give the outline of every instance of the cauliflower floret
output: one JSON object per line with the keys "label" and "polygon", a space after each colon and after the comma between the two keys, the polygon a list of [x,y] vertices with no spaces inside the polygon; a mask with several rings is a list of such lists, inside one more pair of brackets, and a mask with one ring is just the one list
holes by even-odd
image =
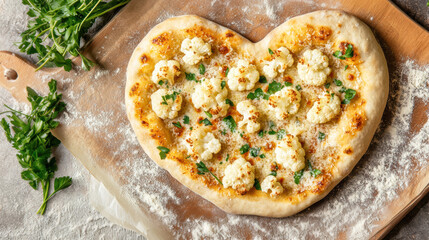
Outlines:
{"label": "cauliflower floret", "polygon": [[255,65],[251,64],[248,62],[244,60],[239,60],[237,63],[236,67],[232,67],[229,72],[227,78],[228,76],[228,85],[230,89],[236,91],[236,90],[240,91],[251,90],[255,85],[259,78],[259,73]]}
{"label": "cauliflower floret", "polygon": [[176,117],[177,117],[179,111],[180,111],[182,104],[182,97],[179,93],[171,91],[169,91],[165,89],[159,89],[151,95],[151,103],[153,111],[155,112],[157,116],[163,119],[172,119]]}
{"label": "cauliflower floret", "polygon": [[292,135],[288,134],[279,142],[275,150],[276,158],[276,162],[283,165],[283,167],[288,168],[294,172],[301,170],[305,167],[305,152],[300,143],[297,137]]}
{"label": "cauliflower floret", "polygon": [[262,181],[261,185],[261,189],[262,191],[267,193],[271,192],[269,196],[274,197],[283,193],[283,189],[284,190],[281,184],[277,180],[277,178],[271,175],[269,175]]}
{"label": "cauliflower floret", "polygon": [[260,128],[260,123],[258,123],[258,119],[260,114],[256,107],[252,105],[250,101],[248,99],[237,104],[237,110],[242,116],[243,114],[243,120],[238,123],[239,128],[244,128],[245,126],[248,133],[252,133],[258,131]]}
{"label": "cauliflower floret", "polygon": [[205,43],[202,39],[198,37],[195,37],[191,39],[188,38],[184,40],[183,41],[181,45],[181,51],[185,54],[183,58],[183,60],[186,64],[193,65],[194,65],[200,62],[206,56],[212,55],[211,46],[209,43]]}
{"label": "cauliflower floret", "polygon": [[319,49],[315,49],[313,50],[308,50],[304,52],[302,60],[300,59],[297,67],[299,76],[301,80],[310,85],[320,86],[326,83],[327,76],[331,73],[331,69],[329,67],[329,60],[327,56],[323,54]]}
{"label": "cauliflower floret", "polygon": [[225,168],[224,176],[222,181],[225,188],[231,187],[236,190],[241,194],[244,194],[252,188],[254,184],[254,180],[255,176],[254,172],[254,168],[251,164],[241,157],[240,157]]}
{"label": "cauliflower floret", "polygon": [[211,78],[213,79],[203,81],[202,83],[197,85],[193,94],[192,95],[192,102],[196,108],[201,108],[205,111],[209,111],[211,114],[219,116],[225,116],[230,105],[226,104],[226,99],[228,94],[228,90],[225,86],[222,90],[221,84],[222,80],[219,78]]}
{"label": "cauliflower floret", "polygon": [[270,96],[268,102],[270,109],[274,111],[277,119],[280,120],[285,120],[290,116],[298,112],[300,106],[301,96],[300,92],[290,87],[285,87],[280,91]]}
{"label": "cauliflower floret", "polygon": [[262,69],[265,76],[269,79],[274,79],[278,74],[279,73],[283,73],[287,68],[288,67],[292,66],[294,62],[294,60],[288,49],[284,47],[281,47],[278,49],[272,54],[271,61],[266,61],[265,64]]}
{"label": "cauliflower floret", "polygon": [[219,140],[215,138],[213,134],[206,129],[201,127],[192,131],[190,138],[186,139],[188,149],[188,153],[192,155],[194,159],[198,159],[203,161],[212,159],[213,155],[217,153],[221,150],[221,145]]}
{"label": "cauliflower floret", "polygon": [[307,118],[310,122],[315,123],[325,123],[329,121],[335,117],[340,113],[341,109],[341,103],[340,99],[336,94],[332,93],[326,93],[321,96],[319,96],[307,114]]}
{"label": "cauliflower floret", "polygon": [[158,84],[160,80],[166,81],[167,80],[171,86],[172,85],[173,85],[175,81],[175,77],[179,76],[181,74],[179,61],[178,62],[174,60],[160,60],[155,66],[155,68],[152,74],[151,80],[155,83]]}

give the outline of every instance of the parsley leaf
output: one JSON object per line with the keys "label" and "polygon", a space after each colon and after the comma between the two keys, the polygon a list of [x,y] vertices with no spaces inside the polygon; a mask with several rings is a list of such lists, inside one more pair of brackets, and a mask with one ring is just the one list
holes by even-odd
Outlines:
{"label": "parsley leaf", "polygon": [[262,159],[265,158],[265,154],[261,154],[259,157]]}
{"label": "parsley leaf", "polygon": [[350,43],[347,47],[347,48],[344,54],[342,54],[342,52],[338,50],[334,52],[333,56],[342,60],[345,60],[347,58],[352,58],[354,54],[353,47]]}
{"label": "parsley leaf", "polygon": [[349,66],[350,65],[345,65],[344,70],[347,70]]}
{"label": "parsley leaf", "polygon": [[223,185],[221,181],[218,178],[218,177],[211,172],[201,160],[199,163],[196,163],[197,169],[197,174],[202,175],[203,175],[208,172],[209,173],[222,185]]}
{"label": "parsley leaf", "polygon": [[167,100],[172,99],[173,103],[176,99],[177,95],[179,95],[179,93],[175,91],[171,94],[168,94],[164,96],[162,96],[163,103],[162,101],[161,104],[165,105],[169,105],[168,104]]}
{"label": "parsley leaf", "polygon": [[272,49],[268,48],[268,51],[270,55],[273,55],[274,53]]}
{"label": "parsley leaf", "polygon": [[212,118],[213,117],[211,113],[207,111],[204,111],[206,115],[210,118]]}
{"label": "parsley leaf", "polygon": [[199,72],[202,76],[205,72],[205,67],[202,62],[201,64],[200,62],[199,68]]}
{"label": "parsley leaf", "polygon": [[187,80],[192,81],[198,82],[197,81],[197,80],[194,73],[186,73],[185,71],[185,76]]}
{"label": "parsley leaf", "polygon": [[247,96],[247,98],[252,100],[256,99],[260,99],[259,98],[264,96],[265,95],[262,89],[261,88],[257,88],[253,93],[251,91]]}
{"label": "parsley leaf", "polygon": [[324,85],[326,89],[330,89],[329,88],[331,84],[332,83],[327,83]]}
{"label": "parsley leaf", "polygon": [[302,91],[302,88],[299,84],[295,86],[296,90],[300,91],[301,89]]}
{"label": "parsley leaf", "polygon": [[39,96],[33,89],[27,87],[28,96],[28,100],[31,104],[32,109],[30,114],[25,114],[6,106],[10,110],[0,114],[11,113],[6,116],[10,121],[9,124],[4,117],[0,122],[0,126],[5,130],[6,139],[19,151],[17,155],[19,164],[25,169],[21,173],[21,178],[29,182],[29,184],[33,189],[37,190],[39,183],[42,187],[43,193],[43,202],[37,213],[43,215],[45,211],[48,201],[59,191],[68,187],[72,184],[72,179],[68,177],[55,178],[54,183],[54,191],[49,195],[51,180],[57,170],[56,160],[52,155],[53,149],[61,143],[59,139],[52,135],[51,130],[56,128],[60,124],[55,119],[65,108],[66,104],[61,101],[63,95],[57,93],[57,81],[51,80],[48,84],[50,92],[46,97]]}
{"label": "parsley leaf", "polygon": [[275,177],[277,176],[277,172],[275,171],[270,171],[272,172],[268,175],[271,175]]}
{"label": "parsley leaf", "polygon": [[52,66],[63,67],[65,71],[70,71],[73,64],[71,60],[66,58],[69,55],[76,57],[80,56],[82,68],[87,71],[95,64],[79,52],[82,37],[87,33],[94,23],[95,19],[114,9],[126,4],[131,0],[114,0],[107,2],[99,0],[100,1],[77,0],[73,1],[69,0],[51,0],[47,1],[35,0],[25,0],[21,2],[30,7],[27,13],[31,18],[27,26],[27,30],[21,33],[21,41],[18,46],[21,52],[27,53],[29,55],[36,54],[39,60],[36,65],[40,66],[35,70],[38,70],[44,66],[54,67]]}
{"label": "parsley leaf", "polygon": [[225,103],[231,106],[234,106],[233,102],[229,99],[227,99],[226,98]]}
{"label": "parsley leaf", "polygon": [[346,92],[347,88],[345,88],[344,86],[338,91],[341,93],[342,93]]}
{"label": "parsley leaf", "polygon": [[269,84],[267,94],[271,95],[281,90],[283,87],[281,83],[274,81]]}
{"label": "parsley leaf", "polygon": [[255,147],[254,148],[250,148],[250,154],[252,157],[256,157],[258,156],[261,149],[262,148]]}
{"label": "parsley leaf", "polygon": [[261,188],[259,180],[255,178],[254,181],[254,186],[256,190],[261,190]]}
{"label": "parsley leaf", "polygon": [[285,86],[289,87],[287,86],[291,86],[294,85],[290,82],[286,81],[285,84]]}
{"label": "parsley leaf", "polygon": [[243,154],[247,153],[248,152],[250,148],[249,144],[247,144],[243,145],[240,149],[240,153]]}
{"label": "parsley leaf", "polygon": [[297,184],[299,184],[302,177],[304,173],[304,169],[301,170],[296,172],[295,171],[294,178],[294,182]]}
{"label": "parsley leaf", "polygon": [[162,146],[158,146],[157,149],[161,152],[159,153],[161,160],[162,158],[162,160],[166,158],[166,156],[170,151],[171,150],[167,148]]}
{"label": "parsley leaf", "polygon": [[190,123],[190,119],[189,116],[185,115],[183,120],[184,122],[184,124],[189,124]]}
{"label": "parsley leaf", "polygon": [[222,81],[221,84],[221,89],[223,90],[226,85],[226,81]]}
{"label": "parsley leaf", "polygon": [[323,141],[325,138],[325,133],[319,131],[318,136],[319,141]]}
{"label": "parsley leaf", "polygon": [[339,79],[334,79],[334,84],[337,86],[342,86],[342,81],[338,80]]}
{"label": "parsley leaf", "polygon": [[163,80],[159,80],[158,83],[161,87],[164,83],[164,81]]}
{"label": "parsley leaf", "polygon": [[278,131],[277,134],[277,140],[279,140],[283,139],[286,134],[286,131],[283,129],[282,129]]}
{"label": "parsley leaf", "polygon": [[223,121],[230,130],[231,132],[235,132],[234,131],[237,125],[235,121],[231,115],[228,116],[223,119]]}
{"label": "parsley leaf", "polygon": [[225,77],[227,77],[229,72],[229,68],[228,66],[225,72]]}
{"label": "parsley leaf", "polygon": [[261,130],[258,132],[258,136],[262,138],[263,138],[263,137],[266,132],[266,131]]}
{"label": "parsley leaf", "polygon": [[312,166],[310,161],[308,159],[307,162],[308,168],[312,177],[317,177],[320,173],[321,175],[321,171],[318,169],[314,169]]}
{"label": "parsley leaf", "polygon": [[227,157],[225,161],[228,162],[230,156],[229,155],[228,153],[227,156]]}
{"label": "parsley leaf", "polygon": [[205,126],[209,126],[213,124],[206,118],[204,119],[199,121],[200,125],[202,122]]}
{"label": "parsley leaf", "polygon": [[176,122],[172,124],[174,125],[174,126],[178,128],[183,128],[180,123],[181,122]]}
{"label": "parsley leaf", "polygon": [[349,104],[351,101],[355,96],[356,95],[356,91],[352,89],[347,89],[345,92],[345,98],[342,102],[342,104]]}
{"label": "parsley leaf", "polygon": [[259,81],[259,83],[267,83],[267,80],[265,76],[260,76]]}

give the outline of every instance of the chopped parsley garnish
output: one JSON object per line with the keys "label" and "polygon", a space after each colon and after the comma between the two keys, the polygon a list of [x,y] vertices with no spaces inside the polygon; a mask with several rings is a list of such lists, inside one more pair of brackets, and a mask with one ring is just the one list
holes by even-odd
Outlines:
{"label": "chopped parsley garnish", "polygon": [[235,121],[231,115],[228,116],[223,119],[223,121],[230,130],[231,132],[235,132],[234,131],[236,127],[237,126]]}
{"label": "chopped parsley garnish", "polygon": [[263,138],[263,137],[266,132],[266,131],[261,130],[258,132],[258,136],[262,138]]}
{"label": "chopped parsley garnish", "polygon": [[347,47],[347,48],[344,54],[340,51],[338,50],[334,52],[333,56],[342,60],[345,60],[347,58],[352,58],[354,54],[353,47],[350,43]]}
{"label": "chopped parsley garnish", "polygon": [[166,105],[168,105],[167,100],[172,99],[173,101],[173,103],[176,99],[177,95],[179,95],[179,93],[174,91],[172,94],[170,94],[163,96],[162,97],[163,102],[161,102],[161,104]]}
{"label": "chopped parsley garnish", "polygon": [[345,65],[344,71],[345,70],[347,70],[349,66],[350,65]]}
{"label": "chopped parsley garnish", "polygon": [[294,182],[297,184],[299,184],[302,177],[304,173],[304,169],[301,170],[296,172],[295,171],[294,178]]}
{"label": "chopped parsley garnish", "polygon": [[226,81],[222,81],[221,84],[221,89],[223,90],[226,85]]}
{"label": "chopped parsley garnish", "polygon": [[225,161],[228,162],[230,156],[229,155],[228,153],[227,156],[227,157]]}
{"label": "chopped parsley garnish", "polygon": [[167,148],[162,146],[158,146],[157,148],[160,152],[159,153],[161,159],[165,159],[167,154],[170,152],[170,149]]}
{"label": "chopped parsley garnish", "polygon": [[200,62],[199,68],[199,72],[202,76],[205,72],[205,67],[202,62],[201,64]]}
{"label": "chopped parsley garnish", "polygon": [[275,171],[270,171],[272,172],[268,175],[271,175],[275,177],[277,176],[277,172]]}
{"label": "chopped parsley garnish", "polygon": [[265,158],[265,154],[261,154],[259,157],[262,159]]}
{"label": "chopped parsley garnish", "polygon": [[190,81],[196,81],[196,78],[194,73],[187,73],[185,72],[186,79]]}
{"label": "chopped parsley garnish", "polygon": [[273,49],[268,48],[268,51],[270,55],[273,55],[275,53],[271,50]]}
{"label": "chopped parsley garnish", "polygon": [[267,80],[265,76],[260,76],[259,81],[259,83],[267,83]]}
{"label": "chopped parsley garnish", "polygon": [[318,136],[319,141],[323,141],[325,138],[325,133],[319,131]]}
{"label": "chopped parsley garnish", "polygon": [[280,129],[277,133],[277,140],[279,140],[284,139],[282,138],[286,135],[286,131],[284,129]]}
{"label": "chopped parsley garnish", "polygon": [[317,177],[320,173],[321,175],[321,171],[318,169],[314,169],[312,166],[310,161],[308,160],[307,159],[308,170],[309,170],[312,177]]}
{"label": "chopped parsley garnish", "polygon": [[285,86],[289,87],[287,86],[291,86],[294,85],[290,82],[287,82],[286,80],[285,85]]}
{"label": "chopped parsley garnish", "polygon": [[356,91],[352,89],[347,89],[345,92],[345,99],[343,99],[342,104],[349,104],[351,101],[355,96],[356,95]]}
{"label": "chopped parsley garnish", "polygon": [[183,119],[185,125],[186,124],[190,124],[190,120],[189,116],[185,115]]}
{"label": "chopped parsley garnish", "polygon": [[206,118],[204,119],[199,121],[200,125],[202,122],[205,126],[209,126],[213,124]]}
{"label": "chopped parsley garnish", "polygon": [[207,111],[204,111],[206,115],[210,118],[212,118],[213,117],[211,113]]}
{"label": "chopped parsley garnish", "polygon": [[329,88],[331,84],[332,83],[327,83],[324,85],[326,89],[330,89]]}
{"label": "chopped parsley garnish", "polygon": [[271,135],[275,135],[277,132],[274,130],[272,129],[275,127],[275,123],[271,121],[269,121],[269,129],[268,134]]}
{"label": "chopped parsley garnish", "polygon": [[224,130],[219,130],[222,135],[226,135],[226,129],[222,129]]}
{"label": "chopped parsley garnish", "polygon": [[281,90],[283,87],[281,83],[274,81],[269,84],[267,94],[271,95]]}
{"label": "chopped parsley garnish", "polygon": [[342,93],[346,92],[347,88],[345,88],[344,86],[338,91],[341,93]]}
{"label": "chopped parsley garnish", "polygon": [[256,190],[261,190],[261,188],[259,180],[255,178],[254,181],[254,186]]}
{"label": "chopped parsley garnish", "polygon": [[258,156],[261,149],[262,148],[255,147],[254,148],[250,148],[250,154],[252,157],[256,157]]}
{"label": "chopped parsley garnish", "polygon": [[252,100],[256,99],[260,99],[259,98],[264,96],[265,95],[262,89],[261,88],[257,88],[254,92],[250,92],[247,96],[247,98]]}
{"label": "chopped parsley garnish", "polygon": [[197,174],[202,175],[203,175],[208,172],[209,173],[222,185],[223,185],[221,181],[210,171],[202,161],[198,162],[200,163],[196,163],[197,169],[198,170]]}
{"label": "chopped parsley garnish", "polygon": [[226,98],[225,103],[231,106],[234,106],[233,102],[229,99],[227,99]]}
{"label": "chopped parsley garnish", "polygon": [[299,91],[303,89],[302,88],[299,84],[298,85],[297,84],[295,88],[297,88],[295,89]]}
{"label": "chopped parsley garnish", "polygon": [[240,153],[243,154],[247,153],[248,152],[250,148],[249,144],[247,144],[243,145],[240,149]]}
{"label": "chopped parsley garnish", "polygon": [[336,86],[342,86],[342,81],[338,80],[339,79],[334,79],[334,81],[333,81]]}
{"label": "chopped parsley garnish", "polygon": [[164,82],[163,80],[159,80],[158,84],[161,86],[165,83]]}
{"label": "chopped parsley garnish", "polygon": [[183,128],[180,123],[181,122],[176,122],[172,124],[174,125],[174,126],[178,128]]}
{"label": "chopped parsley garnish", "polygon": [[225,72],[225,76],[228,76],[229,71],[229,67],[228,66]]}

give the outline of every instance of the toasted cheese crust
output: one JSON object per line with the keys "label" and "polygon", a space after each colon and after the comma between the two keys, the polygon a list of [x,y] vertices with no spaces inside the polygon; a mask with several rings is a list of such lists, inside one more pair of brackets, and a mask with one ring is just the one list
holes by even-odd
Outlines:
{"label": "toasted cheese crust", "polygon": [[[126,101],[128,116],[142,146],[147,154],[183,184],[226,211],[233,213],[278,217],[283,217],[296,213],[322,198],[343,178],[348,174],[366,150],[380,120],[386,101],[388,86],[387,66],[384,57],[370,30],[356,18],[338,11],[318,11],[289,20],[274,30],[259,42],[254,44],[232,31],[209,21],[195,16],[184,16],[170,19],[153,28],[134,51],[127,72]],[[168,87],[157,83],[161,68],[165,62],[180,66],[180,72],[167,72]],[[333,57],[334,52],[339,51],[344,55],[348,45],[353,45],[353,54],[345,59]],[[164,160],[160,158],[159,146],[170,149]],[[175,97],[161,98],[175,93]],[[342,84],[334,84],[334,79]]]}

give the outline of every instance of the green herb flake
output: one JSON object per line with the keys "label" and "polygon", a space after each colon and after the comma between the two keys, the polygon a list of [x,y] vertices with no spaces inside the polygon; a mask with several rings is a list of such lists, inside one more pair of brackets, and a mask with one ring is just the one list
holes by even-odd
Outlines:
{"label": "green herb flake", "polygon": [[167,148],[162,146],[158,146],[157,148],[160,152],[159,154],[161,159],[165,159],[167,154],[170,152],[170,149]]}
{"label": "green herb flake", "polygon": [[229,155],[228,153],[227,156],[227,157],[225,161],[228,162],[230,156]]}
{"label": "green herb flake", "polygon": [[222,185],[223,185],[222,183],[217,176],[212,173],[201,160],[199,163],[196,163],[197,170],[197,174],[202,175],[203,175],[208,172],[209,173]]}
{"label": "green herb flake", "polygon": [[222,135],[226,135],[227,132],[226,129],[222,129],[224,130],[219,130]]}
{"label": "green herb flake", "polygon": [[356,91],[352,89],[347,89],[345,92],[345,99],[343,99],[342,104],[349,104],[351,101],[355,96],[356,95]]}
{"label": "green herb flake", "polygon": [[347,70],[349,66],[350,65],[345,65],[344,70]]}
{"label": "green herb flake", "polygon": [[347,88],[345,88],[344,86],[338,91],[341,93],[342,93],[346,92]]}
{"label": "green herb flake", "polygon": [[268,48],[268,51],[270,55],[273,55],[274,53],[272,49]]}
{"label": "green herb flake", "polygon": [[302,177],[304,173],[304,169],[301,170],[296,172],[295,172],[294,176],[294,180],[295,184],[299,184]]}
{"label": "green herb flake", "polygon": [[222,81],[221,84],[221,89],[223,90],[226,85],[226,81]]}
{"label": "green herb flake", "polygon": [[265,154],[261,154],[259,157],[262,159],[264,159],[266,157]]}
{"label": "green herb flake", "polygon": [[333,56],[342,60],[345,60],[347,58],[352,58],[354,54],[353,47],[350,43],[347,47],[347,48],[344,54],[342,54],[342,52],[338,50],[334,52]]}
{"label": "green herb flake", "polygon": [[223,121],[230,130],[231,132],[235,132],[233,131],[235,130],[237,125],[235,121],[231,115],[228,116],[223,119]]}
{"label": "green herb flake", "polygon": [[205,126],[209,126],[213,124],[206,118],[204,119],[199,121],[200,125],[202,122]]}
{"label": "green herb flake", "polygon": [[336,86],[342,86],[342,81],[338,80],[339,79],[334,79],[334,81],[333,81]]}
{"label": "green herb flake", "polygon": [[265,133],[267,132],[262,130],[261,130],[258,132],[258,136],[262,138],[263,138]]}
{"label": "green herb flake", "polygon": [[190,120],[189,116],[185,115],[183,119],[184,124],[190,124]]}
{"label": "green herb flake", "polygon": [[319,131],[318,136],[319,141],[323,141],[325,138],[325,133]]}
{"label": "green herb flake", "polygon": [[250,148],[250,154],[252,157],[256,157],[258,156],[261,149],[262,148],[254,147],[252,148]]}
{"label": "green herb flake", "polygon": [[259,98],[264,96],[264,93],[262,89],[261,88],[257,88],[253,93],[251,91],[247,96],[247,98],[252,100],[256,99],[260,99]]}
{"label": "green herb flake", "polygon": [[277,172],[275,171],[270,171],[272,172],[268,175],[271,175],[275,177],[277,176]]}
{"label": "green herb flake", "polygon": [[201,75],[205,74],[205,70],[206,71],[204,64],[203,66],[203,63],[200,63],[199,68],[199,72]]}
{"label": "green herb flake", "polygon": [[158,84],[161,86],[165,83],[164,82],[163,80],[159,80]]}
{"label": "green herb flake", "polygon": [[259,81],[259,83],[267,83],[267,80],[265,76],[260,76]]}
{"label": "green herb flake", "polygon": [[178,128],[183,128],[181,124],[179,123],[181,122],[177,122],[173,123],[174,126]]}
{"label": "green herb flake", "polygon": [[277,140],[279,140],[283,139],[286,134],[286,131],[283,129],[282,129],[278,131],[277,134]]}
{"label": "green herb flake", "polygon": [[240,149],[240,154],[244,154],[248,152],[250,148],[249,144],[247,144],[243,145]]}
{"label": "green herb flake", "polygon": [[225,103],[231,106],[234,106],[233,102],[229,99],[227,99],[226,98]]}
{"label": "green herb flake", "polygon": [[299,84],[298,85],[297,84],[295,88],[297,88],[295,89],[299,91],[303,89],[302,88]]}
{"label": "green herb flake", "polygon": [[225,72],[225,76],[227,77],[229,72],[229,68],[228,66]]}
{"label": "green herb flake", "polygon": [[323,86],[327,89],[329,89],[329,88],[331,84],[332,83],[327,83]]}
{"label": "green herb flake", "polygon": [[306,161],[308,168],[308,169],[310,172],[310,174],[311,176],[316,178],[320,173],[321,175],[321,171],[318,169],[313,168],[311,163],[308,159],[307,162]]}
{"label": "green herb flake", "polygon": [[207,111],[204,111],[206,115],[210,118],[212,118],[213,117],[211,113]]}
{"label": "green herb flake", "polygon": [[271,95],[279,91],[283,88],[282,84],[279,82],[274,81],[270,83],[268,87],[267,94],[270,95]]}
{"label": "green herb flake", "polygon": [[285,85],[286,86],[288,87],[294,85],[290,82],[287,82],[286,80]]}
{"label": "green herb flake", "polygon": [[254,181],[254,186],[256,190],[261,190],[261,188],[259,180],[255,178]]}
{"label": "green herb flake", "polygon": [[185,71],[185,76],[188,81],[196,81],[197,83],[197,80],[194,73],[186,73]]}

